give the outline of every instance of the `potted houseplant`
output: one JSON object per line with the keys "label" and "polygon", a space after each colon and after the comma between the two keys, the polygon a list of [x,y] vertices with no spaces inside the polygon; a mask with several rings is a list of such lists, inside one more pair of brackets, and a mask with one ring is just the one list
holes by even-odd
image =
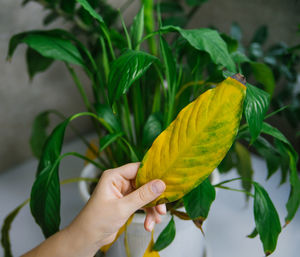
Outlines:
{"label": "potted houseplant", "polygon": [[[31,143],[34,153],[39,159],[36,179],[32,188],[30,203],[31,213],[47,238],[59,230],[60,214],[60,184],[58,171],[60,162],[64,157],[72,155],[80,158],[98,167],[100,171],[134,161],[142,161],[143,166],[139,172],[137,183],[142,183],[147,167],[146,153],[153,152],[154,142],[161,142],[162,135],[169,133],[170,124],[179,124],[184,121],[185,126],[176,132],[190,131],[189,123],[182,111],[186,112],[194,123],[200,118],[190,108],[200,99],[210,100],[214,103],[204,116],[211,117],[211,123],[235,131],[230,138],[223,136],[228,141],[225,148],[220,145],[220,135],[215,133],[215,140],[211,133],[209,139],[216,144],[205,153],[219,153],[219,148],[223,149],[217,160],[204,175],[198,174],[197,183],[184,182],[182,194],[167,196],[160,200],[167,202],[170,213],[184,220],[192,220],[200,229],[209,212],[210,207],[215,198],[215,188],[232,189],[223,185],[235,180],[241,180],[246,196],[254,198],[254,208],[255,228],[251,236],[259,235],[266,255],[274,252],[281,229],[279,217],[269,196],[262,186],[252,180],[253,171],[250,162],[249,150],[242,144],[249,143],[267,162],[270,177],[280,167],[284,183],[289,175],[291,192],[287,202],[287,214],[285,218],[285,226],[291,221],[298,209],[300,200],[300,182],[297,171],[298,155],[284,135],[277,129],[266,122],[274,113],[267,114],[270,98],[269,93],[249,84],[242,86],[242,76],[233,75],[241,69],[241,63],[252,62],[238,50],[238,45],[229,36],[207,28],[189,30],[176,26],[161,24],[159,4],[154,10],[153,1],[145,0],[130,27],[126,26],[121,16],[122,29],[115,29],[114,20],[119,14],[105,2],[84,0],[70,1],[61,1],[40,1],[50,12],[45,22],[60,16],[73,23],[72,32],[60,29],[28,31],[12,36],[7,57],[11,57],[19,44],[24,43],[28,45],[27,60],[30,76],[48,68],[54,60],[63,61],[72,76],[85,104],[87,112],[74,114],[60,122],[48,137],[45,132],[48,122],[49,111],[44,111],[35,120]],[[91,117],[99,144],[95,148],[81,136],[86,145],[95,156],[95,159],[73,152],[61,154],[65,130],[72,120],[84,116]],[[207,97],[211,93],[234,83],[244,90],[239,95],[239,109],[221,113],[227,98],[218,93],[218,98]],[[172,218],[155,243],[151,242],[146,252],[158,255],[157,251],[165,248],[173,241],[175,226]],[[227,172],[233,167],[237,167],[240,177],[212,185],[206,178],[215,166],[222,172]],[[6,256],[11,256],[9,240],[9,227],[14,218],[28,200],[7,216],[2,228],[2,244],[5,249]],[[90,80],[93,99],[89,99],[73,66],[81,67]],[[237,119],[228,125],[219,125],[228,117]],[[166,39],[168,35],[176,35],[171,46]],[[178,133],[176,139],[180,145],[184,145],[184,139]],[[270,161],[270,156],[279,161],[275,168]],[[272,137],[273,144],[266,140],[264,134]],[[173,143],[175,139],[172,135],[166,145]],[[200,158],[197,152],[190,150],[195,158]],[[202,134],[199,140],[203,139],[211,130]],[[87,37],[85,44],[78,38]],[[157,28],[153,13],[157,13]],[[53,218],[50,223],[47,217],[50,213]],[[241,125],[238,127],[241,114],[243,114]],[[168,186],[169,176],[164,178]],[[185,206],[184,212],[177,208]],[[179,179],[184,172],[177,173]],[[164,171],[157,175],[165,176]],[[210,111],[215,111],[216,115],[212,115]],[[254,194],[250,193],[254,187]],[[179,153],[176,158],[183,155]]]}

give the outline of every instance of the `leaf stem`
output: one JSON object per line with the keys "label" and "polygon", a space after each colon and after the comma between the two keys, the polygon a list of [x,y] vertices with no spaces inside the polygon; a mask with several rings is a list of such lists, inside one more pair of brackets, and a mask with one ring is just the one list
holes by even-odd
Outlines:
{"label": "leaf stem", "polygon": [[67,68],[69,71],[74,81],[76,86],[79,91],[81,96],[88,111],[91,111],[91,105],[86,94],[84,89],[76,73],[72,67],[67,63],[65,63]]}
{"label": "leaf stem", "polygon": [[228,187],[222,186],[213,186],[215,187],[228,190],[232,191],[241,192],[247,194],[249,196],[254,197],[254,195],[247,191],[243,190],[236,189]]}
{"label": "leaf stem", "polygon": [[223,181],[217,184],[213,185],[215,187],[222,185],[226,183],[228,183],[234,181],[240,180],[244,179],[241,177],[237,177],[239,178],[235,178]]}

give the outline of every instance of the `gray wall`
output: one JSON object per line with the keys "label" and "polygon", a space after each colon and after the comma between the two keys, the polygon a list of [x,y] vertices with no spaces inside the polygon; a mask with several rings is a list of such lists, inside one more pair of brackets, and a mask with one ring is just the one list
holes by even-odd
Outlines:
{"label": "gray wall", "polygon": [[[55,108],[60,110],[67,115],[84,110],[80,97],[63,64],[58,62],[53,65],[48,72],[36,76],[31,84],[26,71],[24,55],[25,46],[18,48],[10,64],[5,60],[9,38],[14,34],[25,30],[42,28],[41,19],[44,15],[40,6],[34,3],[30,3],[22,9],[18,0],[1,0],[0,5],[0,128],[0,172],[23,161],[31,156],[28,142],[33,118],[40,112],[47,109]],[[300,42],[300,37],[295,32],[300,21],[300,1],[294,0],[250,0],[209,0],[197,13],[188,27],[200,27],[213,25],[228,33],[232,22],[237,21],[243,29],[244,33],[243,40],[247,42],[259,24],[267,24],[270,28],[270,38],[268,43],[282,40],[291,43]],[[124,15],[130,18],[138,10],[139,1],[137,0]],[[83,132],[89,131],[90,127],[88,120],[81,120],[78,125]],[[115,0],[113,5],[117,6],[124,2]],[[73,135],[68,133],[67,140],[71,139]],[[57,23],[51,27],[62,26]],[[87,82],[84,83],[89,86]]]}

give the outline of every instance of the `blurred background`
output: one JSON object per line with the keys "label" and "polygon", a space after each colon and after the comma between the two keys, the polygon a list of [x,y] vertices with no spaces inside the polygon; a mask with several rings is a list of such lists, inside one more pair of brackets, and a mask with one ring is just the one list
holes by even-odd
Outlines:
{"label": "blurred background", "polygon": [[[12,35],[28,30],[70,27],[70,23],[62,19],[49,16],[40,3],[51,0],[25,0],[26,5],[22,6],[22,0],[0,0],[0,174],[0,224],[10,210],[14,209],[22,200],[30,194],[30,188],[34,179],[37,162],[32,155],[29,142],[34,118],[41,112],[51,109],[58,109],[66,116],[86,110],[81,98],[64,64],[58,61],[53,63],[47,71],[36,74],[33,79],[29,78],[26,62],[26,46],[22,43],[16,50],[11,61],[6,59],[9,41]],[[273,117],[269,122],[282,131],[292,143],[296,149],[300,153],[300,44],[300,0],[188,0],[161,0],[164,4],[161,9],[165,24],[171,24],[189,28],[212,27],[231,36],[240,42],[241,50],[253,61],[265,63],[273,72],[273,78],[276,84],[271,105],[270,112],[283,106],[290,105],[281,114]],[[229,191],[219,195],[209,220],[211,227],[206,237],[214,245],[220,245],[215,251],[215,256],[223,256],[231,250],[231,256],[258,256],[262,254],[259,238],[249,240],[244,236],[253,229],[253,218],[249,218],[249,209],[245,204],[243,196]],[[40,229],[34,223],[27,205],[12,228],[13,251],[17,256],[43,239]],[[281,218],[286,214],[285,203],[290,190],[287,184],[278,187],[280,179],[279,174],[271,178],[268,184],[264,181],[267,174],[265,161],[259,157],[253,157],[253,166],[257,171],[254,179],[265,185],[279,211]],[[298,212],[292,226],[282,232],[277,250],[273,256],[297,256],[298,252],[300,213]],[[78,201],[79,196],[77,185],[73,184],[62,189],[62,226],[68,224],[82,207],[83,203]],[[125,23],[130,23],[140,7],[141,0],[106,0],[114,9],[109,18],[113,19],[117,9],[122,7]],[[82,163],[77,160],[68,160],[62,164],[62,179],[79,174],[79,168]],[[65,139],[68,143],[66,149],[84,153],[86,147],[74,140],[75,134],[69,129]],[[88,119],[78,119],[73,123],[82,134],[92,133],[92,125]],[[89,80],[81,73],[80,77],[88,92]],[[49,131],[60,121],[52,116]],[[260,81],[265,83],[264,74],[260,74]],[[243,71],[247,72],[247,67],[243,67]],[[228,178],[223,173],[223,179]]]}
{"label": "blurred background", "polygon": [[[36,75],[31,82],[26,70],[26,65],[24,56],[25,46],[21,45],[10,62],[6,60],[9,40],[12,35],[27,30],[44,28],[43,19],[46,15],[41,5],[32,0],[23,7],[20,0],[1,0],[0,7],[0,110],[0,118],[1,122],[0,131],[0,173],[18,164],[32,156],[30,150],[29,141],[33,119],[39,113],[44,110],[53,108],[60,109],[66,116],[85,109],[76,88],[62,63],[55,62],[47,72]],[[197,28],[207,26],[211,26],[229,34],[234,21],[239,26],[242,32],[241,42],[244,47],[249,47],[258,28],[265,25],[261,31],[264,38],[259,50],[254,47],[254,53],[261,50],[266,51],[270,46],[284,44],[288,46],[293,46],[299,44],[300,40],[299,26],[300,22],[300,0],[254,0],[250,1],[242,0],[202,0],[203,4],[199,7],[189,9],[189,12],[182,15],[183,10],[172,9],[175,14],[175,21],[168,21],[175,24],[182,22],[189,28]],[[299,151],[299,137],[295,136],[299,129],[299,111],[295,113],[277,117],[270,122],[281,128]],[[115,8],[119,8],[127,3],[128,7],[124,13],[125,21],[136,13],[140,5],[140,1],[112,0],[108,2]],[[280,99],[281,102],[292,102],[299,110],[299,96],[300,86],[298,77],[298,84],[294,85],[292,91],[284,92],[288,95],[287,99]],[[282,90],[289,86],[283,78],[277,82],[274,95],[283,95]],[[81,132],[89,132],[90,126],[89,121],[81,121],[76,124]],[[53,28],[68,26],[61,19],[57,19],[46,27]],[[70,132],[66,138],[68,142],[73,136]],[[299,66],[295,65],[294,69],[299,72]],[[273,103],[275,107],[283,103]],[[188,14],[189,20],[184,20]]]}

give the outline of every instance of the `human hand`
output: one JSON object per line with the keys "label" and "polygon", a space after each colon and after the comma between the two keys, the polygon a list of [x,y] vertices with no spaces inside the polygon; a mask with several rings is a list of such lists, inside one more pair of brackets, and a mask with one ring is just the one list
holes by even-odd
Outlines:
{"label": "human hand", "polygon": [[[135,190],[133,183],[140,163],[132,163],[117,168],[108,170],[103,173],[99,182],[87,204],[80,213],[66,229],[70,235],[75,234],[81,235],[85,242],[91,245],[93,249],[97,250],[103,246],[112,242],[115,238],[118,231],[133,213],[155,199],[162,194],[166,187],[163,181],[159,180],[154,180]],[[151,231],[156,223],[160,222],[160,215],[166,214],[166,206],[163,204],[150,208],[145,208],[146,216],[144,226],[147,231]]]}

